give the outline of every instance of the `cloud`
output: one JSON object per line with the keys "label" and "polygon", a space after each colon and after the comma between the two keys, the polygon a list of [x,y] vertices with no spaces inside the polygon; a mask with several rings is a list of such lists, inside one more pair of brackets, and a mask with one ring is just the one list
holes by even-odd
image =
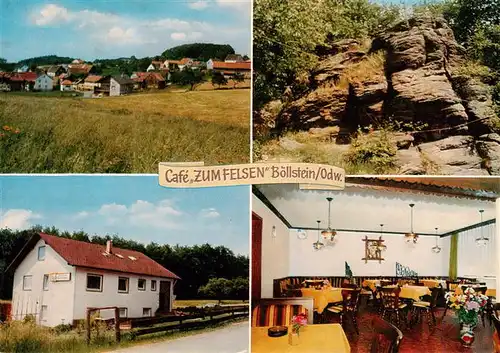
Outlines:
{"label": "cloud", "polygon": [[90,213],[86,211],[83,211],[79,212],[72,218],[77,219],[84,219],[90,216]]}
{"label": "cloud", "polygon": [[[178,209],[171,200],[166,199],[156,203],[152,203],[148,201],[138,200],[129,205],[126,205],[114,203],[102,205],[96,212],[92,212],[83,211],[76,214],[74,218],[84,218],[88,219],[92,216],[101,218],[107,225],[121,225],[143,227],[153,227],[163,229],[178,229],[183,227],[183,222],[179,219],[186,214]],[[86,217],[77,217],[83,215]]]}
{"label": "cloud", "polygon": [[107,33],[105,39],[109,42],[127,44],[133,43],[137,43],[141,42],[141,38],[137,34],[135,29],[133,28],[124,29],[120,27],[116,26],[110,29]]}
{"label": "cloud", "polygon": [[209,209],[205,209],[201,210],[200,215],[203,218],[216,218],[220,217],[220,213],[214,208],[207,208]]}
{"label": "cloud", "polygon": [[42,218],[41,215],[37,214],[30,210],[24,209],[11,209],[2,214],[1,213],[0,222],[0,228],[8,228],[16,230],[17,229],[24,229],[28,228],[33,225],[31,221]]}
{"label": "cloud", "polygon": [[72,15],[66,8],[58,6],[54,4],[49,4],[38,11],[40,12],[32,14],[32,19],[35,24],[39,26],[54,25],[70,21]]}
{"label": "cloud", "polygon": [[251,8],[251,1],[249,0],[216,0],[216,3],[221,7],[232,9],[240,11],[249,11]]}
{"label": "cloud", "polygon": [[171,34],[171,38],[174,40],[185,40],[187,36],[186,33],[180,32],[175,32]]}
{"label": "cloud", "polygon": [[[31,23],[35,26],[66,28],[74,31],[73,38],[83,47],[90,45],[91,47],[86,50],[87,55],[99,56],[114,55],[153,55],[178,42],[186,42],[202,40],[206,42],[227,43],[233,45],[237,51],[242,51],[245,55],[250,48],[250,16],[244,15],[248,21],[243,22],[239,21],[233,25],[222,22],[214,19],[214,22],[189,20],[177,18],[163,17],[146,19],[135,16],[103,12],[88,9],[76,11],[54,4],[48,4],[41,8],[37,8],[31,15]],[[250,8],[250,2],[219,0],[200,0],[191,3],[190,6],[200,9],[205,6],[217,6],[225,9],[239,11],[246,8]]]}
{"label": "cloud", "polygon": [[200,0],[201,1],[196,1],[191,3],[188,5],[191,9],[198,10],[203,10],[207,8],[209,6],[208,1]]}

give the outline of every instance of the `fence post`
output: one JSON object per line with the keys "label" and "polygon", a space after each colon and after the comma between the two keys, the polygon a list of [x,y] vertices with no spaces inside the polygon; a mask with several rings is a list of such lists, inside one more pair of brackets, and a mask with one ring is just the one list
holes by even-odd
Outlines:
{"label": "fence post", "polygon": [[119,309],[117,306],[115,309],[115,334],[116,342],[119,343],[121,339],[120,332],[120,322],[119,313]]}
{"label": "fence post", "polygon": [[87,309],[86,318],[85,328],[86,326],[86,341],[87,345],[90,345],[90,333],[91,335],[90,328],[90,323],[91,311],[88,307]]}

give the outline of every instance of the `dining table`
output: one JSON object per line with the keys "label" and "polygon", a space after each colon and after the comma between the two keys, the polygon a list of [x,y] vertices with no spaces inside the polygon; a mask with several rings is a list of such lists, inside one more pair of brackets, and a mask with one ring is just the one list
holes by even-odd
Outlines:
{"label": "dining table", "polygon": [[446,281],[442,280],[425,279],[419,281],[425,285],[423,286],[425,286],[429,288],[435,288],[441,286],[442,288],[446,288]]}
{"label": "dining table", "polygon": [[362,287],[366,288],[370,288],[373,292],[375,292],[378,286],[379,288],[380,284],[380,280],[364,280],[362,283]]}
{"label": "dining table", "polygon": [[[290,345],[289,342],[288,334],[280,337],[268,337],[268,331],[269,327],[252,327],[251,332],[251,353],[292,353],[296,352],[305,353],[323,352],[340,353],[348,353],[351,351],[349,342],[341,325],[339,324],[317,324],[315,325],[308,325],[300,329],[298,343],[297,345]],[[288,328],[290,333],[291,327]]]}
{"label": "dining table", "polygon": [[[399,296],[399,298],[410,299],[416,301],[420,301],[422,296],[427,295],[431,295],[432,293],[428,287],[424,286],[403,285],[405,286],[400,287],[401,289]],[[392,285],[390,286],[386,286],[383,288],[396,288],[396,285]]]}
{"label": "dining table", "polygon": [[338,303],[343,301],[342,290],[353,290],[350,288],[325,287],[321,289],[307,288],[301,288],[302,297],[309,297],[313,298],[313,308],[318,314],[322,314],[325,309],[329,304],[334,303]]}

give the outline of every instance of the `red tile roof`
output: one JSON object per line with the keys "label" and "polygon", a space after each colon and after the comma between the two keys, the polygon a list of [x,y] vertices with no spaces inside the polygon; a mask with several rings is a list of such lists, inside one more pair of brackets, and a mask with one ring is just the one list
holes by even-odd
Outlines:
{"label": "red tile roof", "polygon": [[235,63],[229,62],[213,61],[213,68],[216,69],[223,69],[234,70],[238,69],[243,70],[251,70],[251,62],[237,62]]}
{"label": "red tile roof", "polygon": [[103,76],[93,75],[89,75],[89,76],[85,78],[85,82],[91,83],[95,83],[101,79],[102,77]]}
{"label": "red tile roof", "polygon": [[69,80],[65,80],[60,83],[63,85],[70,85],[73,83]]}
{"label": "red tile roof", "polygon": [[[113,247],[111,255],[104,255],[107,246],[98,244],[80,241],[39,233],[40,238],[62,257],[72,266],[114,271],[158,277],[172,278],[179,279],[179,277],[142,253],[135,251]],[[129,259],[129,256],[135,258],[136,260]],[[116,256],[121,254],[123,258]]]}

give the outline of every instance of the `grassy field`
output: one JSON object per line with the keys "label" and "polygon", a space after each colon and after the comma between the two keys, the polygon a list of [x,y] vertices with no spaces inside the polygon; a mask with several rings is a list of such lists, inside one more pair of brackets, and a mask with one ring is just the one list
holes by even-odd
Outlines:
{"label": "grassy field", "polygon": [[[218,300],[175,300],[174,303],[174,308],[180,308],[184,307],[197,306],[197,307],[209,304],[219,304]],[[226,305],[235,304],[240,305],[249,303],[247,302],[249,301],[233,300],[222,300],[220,303],[222,305]]]}
{"label": "grassy field", "polygon": [[156,173],[158,162],[203,161],[207,164],[245,163],[249,161],[250,107],[250,90],[246,89],[184,92],[174,92],[170,90],[126,96],[91,99],[37,95],[19,95],[6,93],[0,95],[0,173],[45,173]]}

